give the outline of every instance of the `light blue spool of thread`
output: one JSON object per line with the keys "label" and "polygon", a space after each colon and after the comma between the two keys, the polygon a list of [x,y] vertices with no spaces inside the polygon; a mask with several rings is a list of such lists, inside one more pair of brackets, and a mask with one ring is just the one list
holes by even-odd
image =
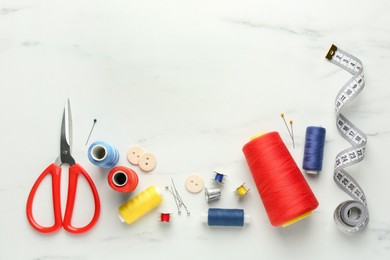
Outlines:
{"label": "light blue spool of thread", "polygon": [[92,163],[97,166],[104,168],[110,168],[114,167],[117,163],[119,159],[119,153],[117,149],[109,144],[103,141],[97,141],[90,145],[90,146],[88,150],[88,157],[91,162]]}
{"label": "light blue spool of thread", "polygon": [[325,141],[326,129],[322,127],[309,126],[306,130],[305,145],[304,151],[303,168],[307,174],[318,174],[322,169],[323,158]]}
{"label": "light blue spool of thread", "polygon": [[205,219],[203,220],[207,220],[207,224],[210,226],[234,226],[241,227],[250,222],[250,216],[246,214],[245,214],[243,209],[231,209],[213,208],[209,208],[208,213]]}

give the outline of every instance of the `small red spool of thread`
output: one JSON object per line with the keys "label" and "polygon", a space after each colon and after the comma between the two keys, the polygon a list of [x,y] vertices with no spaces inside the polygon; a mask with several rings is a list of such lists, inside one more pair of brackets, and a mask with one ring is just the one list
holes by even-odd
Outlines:
{"label": "small red spool of thread", "polygon": [[127,167],[123,166],[116,166],[110,170],[108,177],[108,182],[111,188],[116,191],[121,192],[130,192],[134,191],[137,186],[139,181],[138,179],[138,175],[131,169]]}
{"label": "small red spool of thread", "polygon": [[160,217],[160,221],[163,222],[170,222],[170,213],[161,213]]}
{"label": "small red spool of thread", "polygon": [[318,207],[318,202],[300,170],[277,132],[271,132],[253,139],[243,147],[244,154],[262,200],[270,221],[273,226],[286,226],[295,222],[309,215],[311,211]]}

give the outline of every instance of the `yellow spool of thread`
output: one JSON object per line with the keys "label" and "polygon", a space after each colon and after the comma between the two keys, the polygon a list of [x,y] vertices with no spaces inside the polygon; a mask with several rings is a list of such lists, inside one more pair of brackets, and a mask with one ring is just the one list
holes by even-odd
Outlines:
{"label": "yellow spool of thread", "polygon": [[249,189],[247,189],[244,185],[246,184],[243,184],[236,189],[236,193],[239,197],[243,197],[248,193]]}
{"label": "yellow spool of thread", "polygon": [[162,197],[158,189],[154,186],[147,187],[148,188],[129,200],[125,203],[119,207],[119,217],[121,221],[130,224],[145,214],[159,205],[162,201]]}

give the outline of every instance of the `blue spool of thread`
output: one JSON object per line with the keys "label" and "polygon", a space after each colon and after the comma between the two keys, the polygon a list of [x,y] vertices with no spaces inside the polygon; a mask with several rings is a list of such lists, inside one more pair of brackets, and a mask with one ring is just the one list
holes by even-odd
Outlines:
{"label": "blue spool of thread", "polygon": [[117,163],[119,159],[119,153],[117,149],[109,144],[103,141],[97,141],[90,145],[89,149],[88,150],[88,157],[91,162],[92,163],[97,166],[104,168],[110,168],[114,167]]}
{"label": "blue spool of thread", "polygon": [[322,127],[311,126],[306,128],[305,146],[304,151],[303,168],[307,174],[318,174],[322,169],[323,158],[325,141],[326,129]]}
{"label": "blue spool of thread", "polygon": [[250,221],[250,216],[245,214],[243,209],[231,209],[213,208],[209,208],[207,216],[207,222],[209,226],[236,226],[240,227],[244,226],[244,223],[249,223]]}
{"label": "blue spool of thread", "polygon": [[214,178],[214,181],[219,183],[223,183],[223,179],[225,175],[217,172],[213,172],[216,174]]}

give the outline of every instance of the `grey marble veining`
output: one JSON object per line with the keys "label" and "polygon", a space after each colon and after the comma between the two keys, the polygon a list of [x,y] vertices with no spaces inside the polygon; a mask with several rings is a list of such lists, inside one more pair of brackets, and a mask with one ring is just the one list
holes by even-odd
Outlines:
{"label": "grey marble veining", "polygon": [[[0,206],[0,259],[150,259],[239,259],[390,259],[390,197],[387,192],[390,181],[386,163],[390,155],[387,149],[390,141],[388,69],[390,61],[390,22],[388,1],[282,1],[246,0],[242,1],[118,0],[114,1],[2,0],[0,4],[0,83],[1,91],[0,114],[1,122]],[[320,204],[310,217],[284,229],[271,226],[241,150],[250,137],[260,132],[278,131],[298,165],[302,164],[305,130],[308,125],[321,125],[327,129],[323,172],[317,177],[305,176]],[[61,113],[66,97],[72,102],[75,159],[91,174],[101,197],[102,211],[98,224],[89,233],[79,236],[71,235],[62,230],[52,235],[41,235],[30,227],[25,216],[25,205],[30,188],[45,166],[54,161],[57,155]],[[371,220],[365,232],[353,235],[340,233],[333,220],[333,211],[340,202],[349,199],[334,183],[332,173],[336,153],[350,146],[338,133],[335,125],[334,100],[339,90],[351,76],[323,58],[332,42],[362,60],[365,72],[366,86],[359,96],[345,111],[346,116],[368,135],[366,159],[347,170],[361,185],[367,197]],[[146,174],[133,166],[141,181],[134,194],[117,194],[109,188],[106,178],[108,171],[98,169],[88,161],[85,143],[93,118],[99,119],[90,140],[106,140],[118,148],[121,156],[119,164],[131,167],[126,158],[127,148],[137,144],[157,154],[158,164],[154,172]],[[131,225],[122,224],[117,217],[117,206],[153,183],[163,190],[164,200],[160,206]],[[200,215],[209,207],[242,208],[252,217],[252,222],[243,228],[211,228],[201,223]],[[199,173],[209,187],[214,169],[228,174],[221,201],[208,205],[202,194],[189,194],[182,184],[189,173]],[[84,182],[80,181],[74,219],[80,225],[88,221],[93,208],[91,196]],[[46,179],[38,194],[35,211],[41,222],[51,223],[50,179]],[[191,216],[178,216],[172,196],[163,189],[173,179],[191,212]],[[280,116],[281,112],[294,121],[295,150]],[[232,191],[244,182],[251,190],[245,199],[239,201]],[[159,212],[172,212],[172,223],[163,226],[158,222]],[[65,208],[67,184],[67,175],[64,167],[62,179],[62,203]]]}

